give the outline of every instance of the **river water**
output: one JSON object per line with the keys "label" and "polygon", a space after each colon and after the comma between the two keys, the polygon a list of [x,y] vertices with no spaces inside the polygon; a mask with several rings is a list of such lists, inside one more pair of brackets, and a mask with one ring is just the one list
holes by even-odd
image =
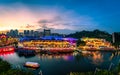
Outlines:
{"label": "river water", "polygon": [[[23,56],[19,56],[16,52],[12,53],[2,54],[0,56],[2,59],[7,61],[11,64],[13,68],[18,68],[23,70],[32,72],[36,75],[38,74],[41,69],[43,75],[67,75],[71,72],[82,72],[95,71],[96,68],[103,69],[107,69],[107,71],[110,67],[110,65],[111,65],[111,69],[114,69],[117,65],[119,62],[120,58],[119,53],[117,54],[110,52],[102,52],[98,51],[92,52],[86,51],[88,52],[80,53],[74,52],[74,53],[58,54],[50,54],[52,55],[46,54],[37,54],[34,56],[29,57]],[[40,68],[36,70],[29,68],[23,67],[23,64],[28,61],[37,62],[40,64]],[[112,66],[111,64],[112,63]]]}

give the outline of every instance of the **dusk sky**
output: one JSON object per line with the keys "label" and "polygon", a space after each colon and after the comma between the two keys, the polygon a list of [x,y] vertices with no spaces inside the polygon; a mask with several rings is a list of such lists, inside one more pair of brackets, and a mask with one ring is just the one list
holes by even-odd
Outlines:
{"label": "dusk sky", "polygon": [[48,28],[53,30],[53,32],[69,33],[77,31],[86,30],[91,30],[98,29],[110,32],[110,33],[115,32],[120,32],[120,0],[0,0],[0,29],[1,31],[6,30],[15,29],[22,30],[26,29],[41,30],[44,28]]}

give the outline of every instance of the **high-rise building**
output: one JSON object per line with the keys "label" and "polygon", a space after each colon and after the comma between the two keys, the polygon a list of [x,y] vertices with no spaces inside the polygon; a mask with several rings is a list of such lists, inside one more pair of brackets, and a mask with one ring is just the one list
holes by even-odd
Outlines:
{"label": "high-rise building", "polygon": [[38,31],[34,31],[34,37],[39,37],[39,32]]}
{"label": "high-rise building", "polygon": [[113,44],[114,43],[116,43],[120,42],[120,32],[114,32],[112,35]]}
{"label": "high-rise building", "polygon": [[43,37],[43,32],[39,32],[39,36],[42,37]]}
{"label": "high-rise building", "polygon": [[30,32],[31,31],[27,30],[27,36],[31,35],[30,34]]}
{"label": "high-rise building", "polygon": [[18,30],[16,30],[18,29],[14,30],[14,36],[17,37],[18,37]]}
{"label": "high-rise building", "polygon": [[31,30],[30,32],[30,36],[34,36],[34,30]]}
{"label": "high-rise building", "polygon": [[24,35],[23,31],[22,33],[21,31],[19,34],[19,37],[23,37]]}
{"label": "high-rise building", "polygon": [[14,32],[11,28],[9,35],[12,37],[14,36]]}
{"label": "high-rise building", "polygon": [[6,35],[9,36],[10,36],[10,32],[7,32]]}
{"label": "high-rise building", "polygon": [[30,36],[30,31],[28,30],[24,30],[24,36]]}
{"label": "high-rise building", "polygon": [[16,30],[10,30],[10,32],[7,32],[7,36],[16,37],[18,37],[19,32],[18,32],[17,28]]}
{"label": "high-rise building", "polygon": [[28,35],[27,34],[27,30],[24,30],[24,36]]}
{"label": "high-rise building", "polygon": [[50,36],[51,34],[51,30],[47,29],[44,29],[44,36]]}

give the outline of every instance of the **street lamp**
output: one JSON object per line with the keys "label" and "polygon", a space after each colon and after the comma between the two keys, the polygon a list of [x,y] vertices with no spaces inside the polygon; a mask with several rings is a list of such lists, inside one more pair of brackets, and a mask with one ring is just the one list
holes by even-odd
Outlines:
{"label": "street lamp", "polygon": [[109,72],[112,66],[113,65],[115,64],[111,63],[108,69]]}
{"label": "street lamp", "polygon": [[97,71],[100,71],[100,69],[96,68],[94,72],[94,75],[95,75]]}

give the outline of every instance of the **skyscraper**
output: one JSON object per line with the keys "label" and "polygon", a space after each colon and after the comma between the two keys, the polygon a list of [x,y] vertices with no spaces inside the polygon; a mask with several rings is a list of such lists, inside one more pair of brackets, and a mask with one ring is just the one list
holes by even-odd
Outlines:
{"label": "skyscraper", "polygon": [[30,31],[28,30],[24,30],[24,36],[30,36]]}
{"label": "skyscraper", "polygon": [[34,34],[34,30],[31,30],[30,32],[30,36],[32,36],[33,38]]}
{"label": "skyscraper", "polygon": [[24,35],[23,31],[22,33],[21,31],[19,34],[19,37],[23,37]]}
{"label": "skyscraper", "polygon": [[18,37],[19,32],[18,32],[17,28],[16,30],[12,30],[11,28],[10,32],[7,32],[7,36],[16,37]]}
{"label": "skyscraper", "polygon": [[24,30],[24,36],[28,35],[27,34],[27,32],[28,31]]}
{"label": "skyscraper", "polygon": [[38,31],[34,31],[34,37],[39,37],[39,32]]}
{"label": "skyscraper", "polygon": [[44,36],[50,36],[51,34],[51,30],[47,29],[44,29]]}
{"label": "skyscraper", "polygon": [[18,30],[16,30],[18,29],[14,30],[14,36],[17,37],[18,37]]}

